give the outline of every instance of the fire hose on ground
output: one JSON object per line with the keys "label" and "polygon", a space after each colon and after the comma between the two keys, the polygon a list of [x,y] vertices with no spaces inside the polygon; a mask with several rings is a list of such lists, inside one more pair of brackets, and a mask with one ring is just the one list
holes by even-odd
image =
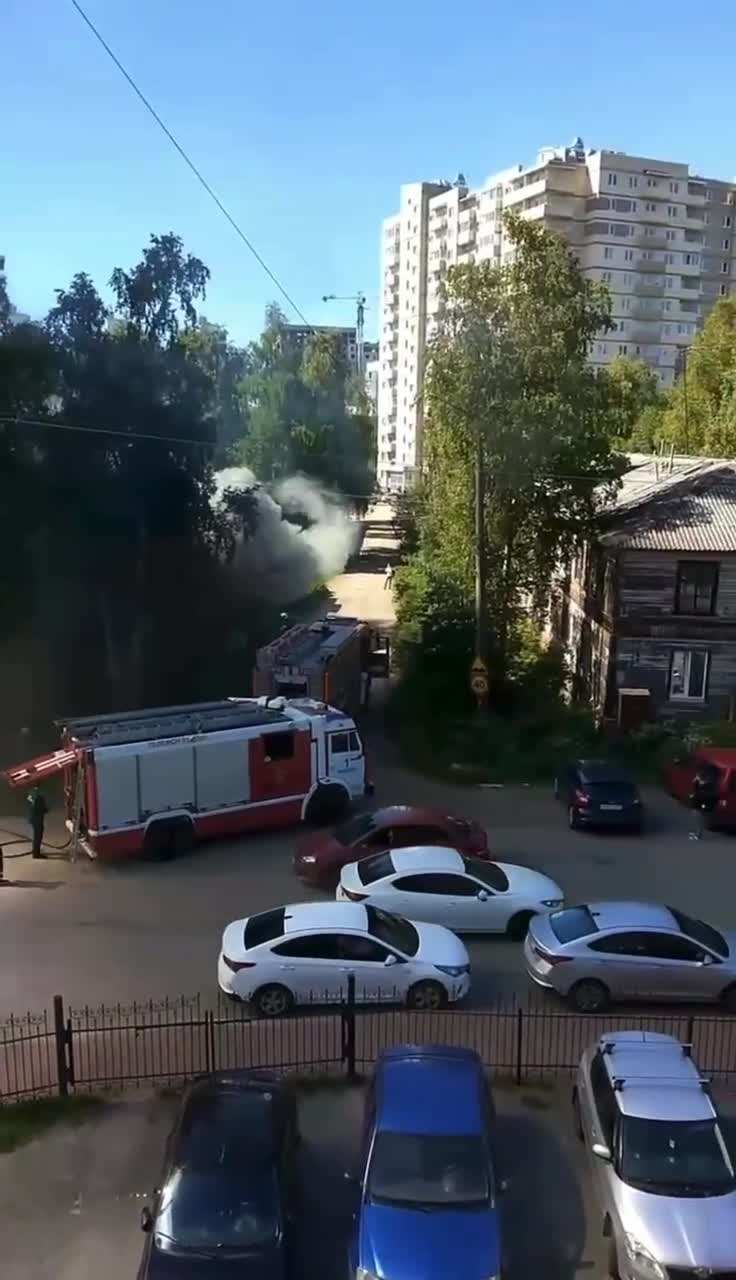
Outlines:
{"label": "fire hose on ground", "polygon": [[[6,858],[14,859],[31,856],[31,847],[20,853],[6,854],[4,849],[17,844],[31,844],[30,838],[10,829],[0,828],[0,836],[12,836],[9,840],[0,839],[0,884],[5,883],[4,872],[4,862]],[[72,842],[73,836],[71,832],[66,841],[60,845],[56,845],[44,839],[43,846],[57,852],[62,852],[69,847]]]}

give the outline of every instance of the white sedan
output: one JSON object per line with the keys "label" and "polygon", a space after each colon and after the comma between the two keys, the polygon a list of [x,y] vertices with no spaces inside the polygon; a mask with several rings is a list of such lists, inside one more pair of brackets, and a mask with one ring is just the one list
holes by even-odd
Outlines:
{"label": "white sedan", "polygon": [[477,860],[462,855],[451,848],[430,846],[404,848],[375,854],[343,867],[336,895],[338,901],[370,904],[418,920],[437,922],[461,933],[501,932],[515,940],[524,940],[531,917],[564,906],[564,895],[559,885],[544,874],[523,866]]}
{"label": "white sedan", "polygon": [[346,998],[352,974],[357,1002],[403,1002],[413,1009],[433,1009],[464,998],[470,987],[470,961],[464,944],[450,930],[436,924],[417,924],[369,905],[328,901],[294,904],[269,910],[229,924],[224,931],[218,965],[218,984],[226,995],[249,1002],[262,1016],[276,1016],[287,1013],[297,1004],[340,1002]]}

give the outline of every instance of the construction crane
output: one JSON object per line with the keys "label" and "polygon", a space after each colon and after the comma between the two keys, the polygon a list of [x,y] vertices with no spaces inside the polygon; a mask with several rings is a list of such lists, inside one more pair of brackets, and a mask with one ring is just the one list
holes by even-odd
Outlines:
{"label": "construction crane", "polygon": [[322,301],[353,301],[356,305],[356,371],[362,376],[365,372],[364,347],[364,325],[366,305],[366,297],[361,291],[355,295],[341,296],[332,294],[323,296]]}

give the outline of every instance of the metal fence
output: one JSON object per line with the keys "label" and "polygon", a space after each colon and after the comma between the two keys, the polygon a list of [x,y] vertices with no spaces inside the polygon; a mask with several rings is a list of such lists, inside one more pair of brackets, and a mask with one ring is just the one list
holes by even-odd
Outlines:
{"label": "metal fence", "polygon": [[174,1084],[204,1073],[239,1068],[268,1068],[281,1072],[359,1074],[370,1069],[382,1050],[399,1042],[453,1044],[475,1049],[488,1069],[518,1081],[573,1072],[585,1047],[605,1032],[623,1028],[665,1032],[690,1045],[699,1069],[718,1079],[736,1075],[736,1018],[718,1014],[630,1015],[626,1014],[582,1015],[552,1006],[534,1007],[511,1001],[480,1010],[411,1011],[357,1004],[351,990],[345,1003],[329,1008],[318,1007],[278,1020],[253,1019],[243,1008],[222,1001],[214,1008],[204,1007],[200,997],[83,1008],[67,1007],[61,996],[54,998],[52,1014],[26,1014],[0,1023],[0,1103],[51,1094],[117,1088],[146,1083]]}

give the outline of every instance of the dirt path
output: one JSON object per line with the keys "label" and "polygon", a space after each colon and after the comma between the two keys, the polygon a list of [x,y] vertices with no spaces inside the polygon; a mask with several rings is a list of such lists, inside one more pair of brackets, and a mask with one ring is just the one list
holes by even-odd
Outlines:
{"label": "dirt path", "polygon": [[385,584],[385,564],[395,562],[398,550],[398,542],[393,529],[393,508],[387,503],[377,503],[370,507],[364,521],[366,529],[361,550],[346,571],[330,580],[326,585],[337,601],[336,611],[351,616],[356,616],[377,626],[391,629],[396,619],[392,589]]}

